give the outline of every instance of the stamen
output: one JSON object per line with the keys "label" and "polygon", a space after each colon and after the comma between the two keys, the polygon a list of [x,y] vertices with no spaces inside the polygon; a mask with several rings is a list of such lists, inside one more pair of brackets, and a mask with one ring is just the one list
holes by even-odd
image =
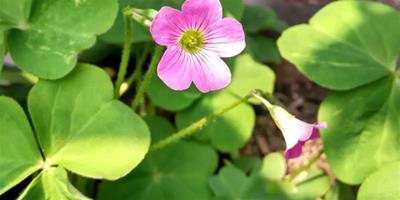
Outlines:
{"label": "stamen", "polygon": [[203,34],[199,31],[197,30],[191,29],[186,31],[182,34],[182,35],[179,42],[181,47],[187,52],[193,54],[198,53],[204,46],[204,38]]}

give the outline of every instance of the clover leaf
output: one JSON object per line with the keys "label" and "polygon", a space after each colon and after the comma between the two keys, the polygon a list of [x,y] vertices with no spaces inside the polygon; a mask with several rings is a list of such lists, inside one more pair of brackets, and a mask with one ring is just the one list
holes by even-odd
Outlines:
{"label": "clover leaf", "polygon": [[383,167],[376,172],[369,176],[361,186],[359,191],[358,198],[360,200],[375,200],[373,199],[387,200],[400,199],[400,191],[399,187],[400,173],[400,162],[395,162]]}
{"label": "clover leaf", "polygon": [[164,109],[171,111],[177,111],[182,110],[188,107],[197,99],[201,97],[201,93],[197,91],[195,87],[191,86],[188,90],[182,91],[177,91],[173,90],[168,87],[160,80],[158,76],[154,76],[151,81],[147,90],[147,94],[152,102],[158,106]]}
{"label": "clover leaf", "polygon": [[308,174],[300,180],[297,180],[296,184],[287,181],[283,179],[286,171],[286,161],[281,153],[271,153],[264,157],[261,168],[256,169],[252,171],[247,175],[235,166],[231,164],[226,165],[220,170],[218,175],[211,177],[209,183],[216,199],[220,200],[235,199],[268,200],[304,200],[315,199],[324,195],[330,186],[330,181],[328,176],[321,170],[312,168],[304,173]]}
{"label": "clover leaf", "polygon": [[[220,117],[214,120],[195,134],[195,137],[200,140],[209,142],[220,151],[229,153],[237,150],[241,147],[244,146],[251,136],[255,121],[255,114],[253,108],[247,104],[241,104],[226,113]],[[177,113],[176,118],[176,124],[179,129],[183,129],[201,118],[209,115],[219,109],[227,106],[237,101],[237,98],[230,94],[225,92],[221,92],[219,93],[211,93],[204,96],[190,107]]]}
{"label": "clover leaf", "polygon": [[[256,88],[262,90],[266,92],[273,93],[274,88],[275,76],[274,72],[267,66],[260,63],[255,60],[248,54],[243,54],[231,60],[230,64],[232,72],[232,80],[231,84],[227,88],[227,90],[236,96],[243,97],[247,95]],[[249,102],[259,104],[259,101],[253,99]]]}
{"label": "clover leaf", "polygon": [[28,120],[24,113],[23,109],[13,100],[7,97],[0,97],[0,151],[1,155],[0,160],[0,182],[0,194],[1,194],[16,185],[34,172],[38,170],[42,167],[42,160],[40,152],[34,138],[34,136]]}
{"label": "clover leaf", "polygon": [[[15,101],[5,97],[0,97],[0,107],[2,111],[0,115],[1,139],[0,177],[1,181],[0,188],[0,194],[12,187],[37,170],[43,169],[41,176],[34,179],[44,184],[52,184],[45,181],[52,181],[60,176],[46,170],[55,167],[61,167],[86,177],[114,180],[126,175],[143,159],[149,148],[150,140],[148,128],[141,118],[134,113],[130,108],[117,100],[113,100],[113,88],[111,80],[106,73],[97,67],[89,65],[80,65],[69,75],[56,81],[40,80],[31,90],[28,99],[28,106],[34,128],[33,132],[22,110]],[[32,183],[34,188],[40,183]],[[37,144],[33,133],[34,132],[37,138]],[[50,190],[45,193],[53,194]],[[34,195],[28,192],[27,196]],[[15,167],[9,168],[10,164]],[[45,188],[51,190],[53,187]],[[38,191],[35,188],[32,192]]]}
{"label": "clover leaf", "polygon": [[[98,196],[99,200],[108,199],[118,199],[122,200],[127,199],[148,200],[161,199],[188,200],[186,199],[199,200],[210,199],[211,195],[208,188],[208,179],[213,173],[217,166],[218,161],[216,152],[212,147],[194,142],[181,141],[165,148],[160,151],[150,153],[143,162],[127,176],[115,182],[103,182],[100,187]],[[171,134],[174,130],[172,125],[165,119],[160,117],[151,117],[146,119],[154,137],[160,139]],[[175,188],[179,188],[178,193]]]}
{"label": "clover leaf", "polygon": [[44,170],[30,183],[26,189],[20,196],[17,200],[25,200],[46,199],[69,200],[90,200],[83,195],[69,183],[67,172],[63,169],[59,167],[51,167]]}
{"label": "clover leaf", "polygon": [[329,128],[323,131],[322,135],[324,142],[328,160],[336,175],[342,180],[346,182],[355,184],[360,183],[368,176],[383,165],[400,159],[400,136],[399,132],[400,128],[400,107],[397,102],[400,102],[400,80],[394,77],[389,77],[377,81],[356,89],[350,91],[340,92],[335,92],[326,99],[321,106],[319,113],[319,119],[329,122]]}
{"label": "clover leaf", "polygon": [[[273,153],[266,156],[263,160],[261,168],[251,171],[249,175],[247,175],[237,167],[231,164],[226,165],[220,170],[218,174],[210,178],[209,183],[210,187],[213,192],[215,199],[219,200],[238,199],[265,200],[287,200],[286,190],[290,185],[282,181],[286,166],[285,160],[282,154],[278,153]],[[274,171],[278,173],[273,174]]]}
{"label": "clover leaf", "polygon": [[25,0],[22,2],[10,0],[1,0],[2,7],[0,11],[0,31],[2,23],[7,25],[7,36],[6,40],[12,57],[18,67],[42,78],[49,79],[57,79],[62,77],[72,71],[76,64],[77,60],[77,54],[81,51],[90,47],[96,42],[96,36],[104,32],[110,28],[116,16],[118,5],[115,0],[104,0],[100,3],[94,0],[61,0],[57,1],[47,0],[39,0],[35,1]]}
{"label": "clover leaf", "polygon": [[[395,70],[396,62],[400,52],[400,40],[398,36],[400,33],[400,12],[390,7],[377,2],[365,1],[338,1],[325,7],[312,17],[308,24],[304,24],[292,27],[286,30],[278,41],[278,46],[284,58],[295,64],[307,77],[321,85],[332,89],[341,90],[351,89],[371,82],[392,74]],[[337,12],[341,12],[341,17],[337,17]]]}
{"label": "clover leaf", "polygon": [[[376,170],[388,163],[400,160],[400,135],[399,129],[400,119],[399,112],[400,90],[399,67],[398,58],[400,54],[400,12],[390,7],[380,3],[368,1],[338,1],[328,5],[311,18],[309,24],[300,25],[287,29],[279,40],[278,45],[283,56],[298,67],[306,76],[321,85],[338,91],[333,92],[322,104],[319,113],[319,121],[325,121],[329,124],[329,128],[322,131],[322,136],[329,164],[339,179],[349,184],[358,184]],[[336,13],[344,14],[338,18]]]}

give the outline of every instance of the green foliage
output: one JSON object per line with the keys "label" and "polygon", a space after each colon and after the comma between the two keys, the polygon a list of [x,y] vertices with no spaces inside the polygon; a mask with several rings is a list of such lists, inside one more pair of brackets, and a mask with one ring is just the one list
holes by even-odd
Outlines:
{"label": "green foliage", "polygon": [[[126,106],[113,98],[112,92],[113,86],[108,76],[100,69],[87,65],[80,65],[72,74],[64,79],[53,81],[42,80],[34,86],[30,93],[29,100],[29,107],[35,129],[48,163],[61,165],[70,170],[82,175],[97,178],[116,179],[126,174],[142,160],[148,148],[150,142],[147,127],[143,121]],[[83,147],[85,151],[81,151]]]}
{"label": "green foliage", "polygon": [[265,200],[265,193],[263,189],[262,182],[259,178],[255,177],[247,177],[245,173],[241,171],[233,165],[228,165],[221,169],[218,175],[211,178],[210,181],[210,186],[215,195],[215,199],[218,200],[242,199],[261,200]]}
{"label": "green foliage", "polygon": [[272,30],[278,32],[280,32],[284,30],[287,26],[287,24],[279,19],[271,8],[263,6],[253,6],[247,5],[249,6],[245,6],[242,21],[245,31],[249,33],[256,33],[262,31],[268,30]]}
{"label": "green foliage", "polygon": [[[113,98],[113,90],[111,81],[105,72],[98,68],[90,65],[79,65],[71,74],[64,78],[56,81],[40,80],[32,89],[28,98],[28,105],[38,142],[35,144],[35,137],[21,108],[11,99],[4,97],[0,97],[0,106],[2,111],[0,117],[1,141],[5,144],[1,144],[0,177],[2,181],[0,185],[0,194],[14,186],[32,173],[42,168],[42,177],[37,177],[31,185],[34,194],[27,193],[28,197],[38,195],[54,195],[69,194],[65,192],[66,178],[58,172],[46,171],[55,166],[62,167],[84,176],[114,180],[126,175],[142,160],[148,149],[150,141],[149,132],[145,123],[128,107]],[[44,187],[39,185],[52,185],[57,182],[58,187]],[[46,192],[39,192],[44,188]]]}
{"label": "green foliage", "polygon": [[58,168],[52,167],[43,170],[30,184],[17,200],[36,200],[40,199],[69,200],[89,200],[76,189],[69,183],[67,173],[64,169],[57,167]]}
{"label": "green foliage", "polygon": [[400,128],[399,124],[400,120],[399,116],[400,108],[397,103],[400,101],[400,90],[399,79],[390,77],[383,79],[353,90],[344,92],[335,92],[328,97],[321,106],[319,114],[320,120],[326,120],[329,124],[330,128],[323,132],[323,137],[325,144],[325,150],[328,155],[328,161],[335,171],[336,175],[344,181],[350,183],[356,184],[361,182],[370,174],[382,166],[393,161],[400,160],[400,137],[399,132]]}
{"label": "green foliage", "polygon": [[270,63],[279,64],[281,60],[278,48],[275,40],[261,35],[253,34],[247,34],[247,38],[246,39],[247,45],[246,52],[256,59],[257,60],[261,62],[265,62]]}
{"label": "green foliage", "polygon": [[359,191],[358,200],[373,200],[377,199],[384,200],[389,200],[400,199],[400,189],[399,185],[400,175],[400,161],[393,163],[381,168],[381,169],[374,173],[365,180],[361,187]]}
{"label": "green foliage", "polygon": [[50,0],[42,0],[32,1],[26,0],[22,2],[10,0],[2,0],[2,5],[0,17],[0,22],[7,25],[7,36],[6,40],[11,54],[18,67],[42,78],[49,79],[57,79],[62,77],[69,73],[75,67],[78,53],[84,49],[91,47],[95,42],[96,38],[95,36],[104,32],[111,26],[116,16],[117,8],[117,3],[113,0],[105,0],[100,4],[94,0],[77,1],[63,0],[54,2]]}
{"label": "green foliage", "polygon": [[0,28],[0,72],[2,71],[3,63],[5,52],[4,37],[4,33]]}
{"label": "green foliage", "polygon": [[244,11],[244,7],[243,0],[220,0],[223,8],[224,16],[231,17],[233,17],[239,20],[241,19]]}
{"label": "green foliage", "polygon": [[193,86],[187,90],[183,91],[175,91],[169,88],[160,80],[158,76],[154,76],[151,81],[147,90],[147,94],[152,102],[158,106],[164,109],[171,111],[179,111],[184,109],[188,107],[197,99],[201,97],[201,93],[197,91],[197,89]]}
{"label": "green foliage", "polygon": [[[341,90],[351,89],[371,82],[385,76],[389,76],[394,72],[395,68],[396,60],[400,51],[400,40],[398,36],[400,33],[400,12],[388,6],[379,3],[367,1],[339,1],[328,5],[311,18],[309,24],[298,25],[286,30],[278,41],[278,45],[283,57],[294,63],[307,77],[321,85],[332,89]],[[341,17],[337,17],[338,12],[342,13]]]}
{"label": "green foliage", "polygon": [[[255,121],[255,113],[251,106],[246,104],[242,104],[229,111],[200,130],[195,136],[198,140],[210,142],[214,147],[223,152],[229,153],[237,150],[245,144],[251,136]],[[176,121],[178,129],[182,129],[188,126],[193,122],[198,120],[203,117],[207,116],[217,110],[227,106],[237,101],[235,97],[228,93],[221,92],[219,93],[214,93],[208,94],[187,109],[177,113],[176,117]]]}
{"label": "green foliage", "polygon": [[353,196],[353,192],[351,187],[344,184],[340,182],[336,182],[334,186],[331,189],[326,195],[326,200],[353,200],[356,198]]}
{"label": "green foliage", "polygon": [[[243,97],[247,95],[256,88],[266,92],[273,93],[274,88],[275,76],[274,72],[268,67],[254,60],[249,54],[243,54],[231,60],[230,65],[232,73],[232,81],[226,90],[230,92],[234,95],[239,97]],[[257,104],[260,102],[254,99],[250,102]]]}
{"label": "green foliage", "polygon": [[14,25],[25,24],[29,19],[31,8],[32,0],[21,0],[17,1],[5,0],[0,0],[0,4],[2,5],[0,9],[0,27],[12,26]]}
{"label": "green foliage", "polygon": [[330,186],[330,182],[328,176],[324,174],[321,170],[311,169],[313,170],[305,171],[307,175],[299,180],[298,179],[296,184],[283,180],[286,170],[286,161],[281,153],[272,153],[265,157],[260,168],[256,168],[247,175],[235,166],[229,164],[221,169],[218,174],[210,179],[210,186],[216,199],[224,200],[239,199],[264,200],[308,200],[323,196]]}
{"label": "green foliage", "polygon": [[[167,200],[171,199],[178,200],[185,200],[189,199],[198,200],[210,199],[210,193],[208,187],[208,179],[213,173],[217,166],[217,155],[214,149],[209,146],[193,142],[181,141],[180,142],[169,146],[159,151],[150,153],[141,164],[127,176],[115,182],[105,182],[101,184],[99,194],[99,200],[118,199],[159,200]],[[157,138],[161,138],[173,132],[172,125],[167,123],[165,119],[158,117],[151,117],[146,120],[150,127],[153,137]]]}
{"label": "green foliage", "polygon": [[42,159],[38,148],[37,147],[32,130],[22,108],[12,99],[5,97],[0,97],[0,150],[1,154],[0,161],[0,183],[0,194],[1,194],[16,185],[34,172],[40,169],[42,165]]}
{"label": "green foliage", "polygon": [[[388,6],[379,3],[367,1],[339,1],[328,5],[316,14],[308,24],[300,25],[287,29],[277,43],[283,56],[298,67],[306,76],[321,85],[336,90],[349,90],[333,92],[323,103],[319,112],[319,120],[328,122],[329,128],[321,131],[328,160],[338,178],[346,183],[358,184],[375,171],[391,162],[400,160],[400,118],[399,114],[400,110],[398,103],[400,99],[400,84],[398,74],[398,58],[400,51],[400,12]],[[342,13],[341,17],[337,17],[338,12]]]}

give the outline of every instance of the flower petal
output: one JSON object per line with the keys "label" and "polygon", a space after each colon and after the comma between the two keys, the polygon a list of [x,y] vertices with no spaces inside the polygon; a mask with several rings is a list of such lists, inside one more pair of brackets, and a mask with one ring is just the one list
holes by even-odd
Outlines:
{"label": "flower petal", "polygon": [[194,29],[203,30],[207,27],[213,24],[222,19],[222,8],[221,4],[219,0],[186,0],[182,6],[182,12],[184,13],[186,21],[190,26],[189,28]]}
{"label": "flower petal", "polygon": [[300,156],[302,152],[302,148],[304,143],[303,142],[299,142],[296,144],[291,148],[285,151],[284,154],[286,159],[291,159],[296,158]]}
{"label": "flower petal", "polygon": [[156,43],[160,45],[166,45],[164,46],[170,45],[177,44],[178,40],[182,33],[185,28],[182,18],[182,13],[178,10],[168,7],[162,7],[154,19],[151,25],[150,30],[152,36]]}
{"label": "flower petal", "polygon": [[205,34],[205,38],[206,42],[205,49],[216,52],[220,57],[231,57],[237,55],[244,50],[246,45],[245,40],[245,34],[242,25],[236,20],[232,18],[225,18],[211,26],[206,29]]}
{"label": "flower petal", "polygon": [[193,81],[199,90],[204,93],[215,90],[221,89],[225,87],[230,83],[231,79],[231,74],[230,70],[223,60],[216,55],[215,53],[207,51],[203,51],[191,56],[191,58],[195,69],[193,77]]}
{"label": "flower petal", "polygon": [[312,140],[315,139],[320,138],[320,136],[318,128],[314,127],[314,128],[311,135],[308,140]]}
{"label": "flower petal", "polygon": [[184,90],[190,87],[192,81],[193,71],[193,67],[188,55],[178,46],[176,45],[174,46],[169,46],[160,61],[157,71],[159,77],[166,85],[172,89],[177,90]]}

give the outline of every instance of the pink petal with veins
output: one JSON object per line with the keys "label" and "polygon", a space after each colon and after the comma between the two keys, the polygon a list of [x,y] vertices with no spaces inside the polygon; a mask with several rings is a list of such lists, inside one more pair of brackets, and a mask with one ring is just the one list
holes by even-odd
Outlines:
{"label": "pink petal with veins", "polygon": [[154,40],[157,44],[166,46],[173,45],[177,44],[178,40],[182,33],[185,28],[184,21],[182,18],[182,13],[178,10],[168,7],[163,7],[158,13],[154,19],[151,25],[150,30],[152,36]]}
{"label": "pink petal with veins", "polygon": [[244,50],[246,45],[245,40],[245,36],[243,28],[241,24],[236,20],[232,18],[225,18],[211,26],[206,29],[205,33],[206,42],[205,49],[215,52],[221,57],[231,57],[237,55]]}

